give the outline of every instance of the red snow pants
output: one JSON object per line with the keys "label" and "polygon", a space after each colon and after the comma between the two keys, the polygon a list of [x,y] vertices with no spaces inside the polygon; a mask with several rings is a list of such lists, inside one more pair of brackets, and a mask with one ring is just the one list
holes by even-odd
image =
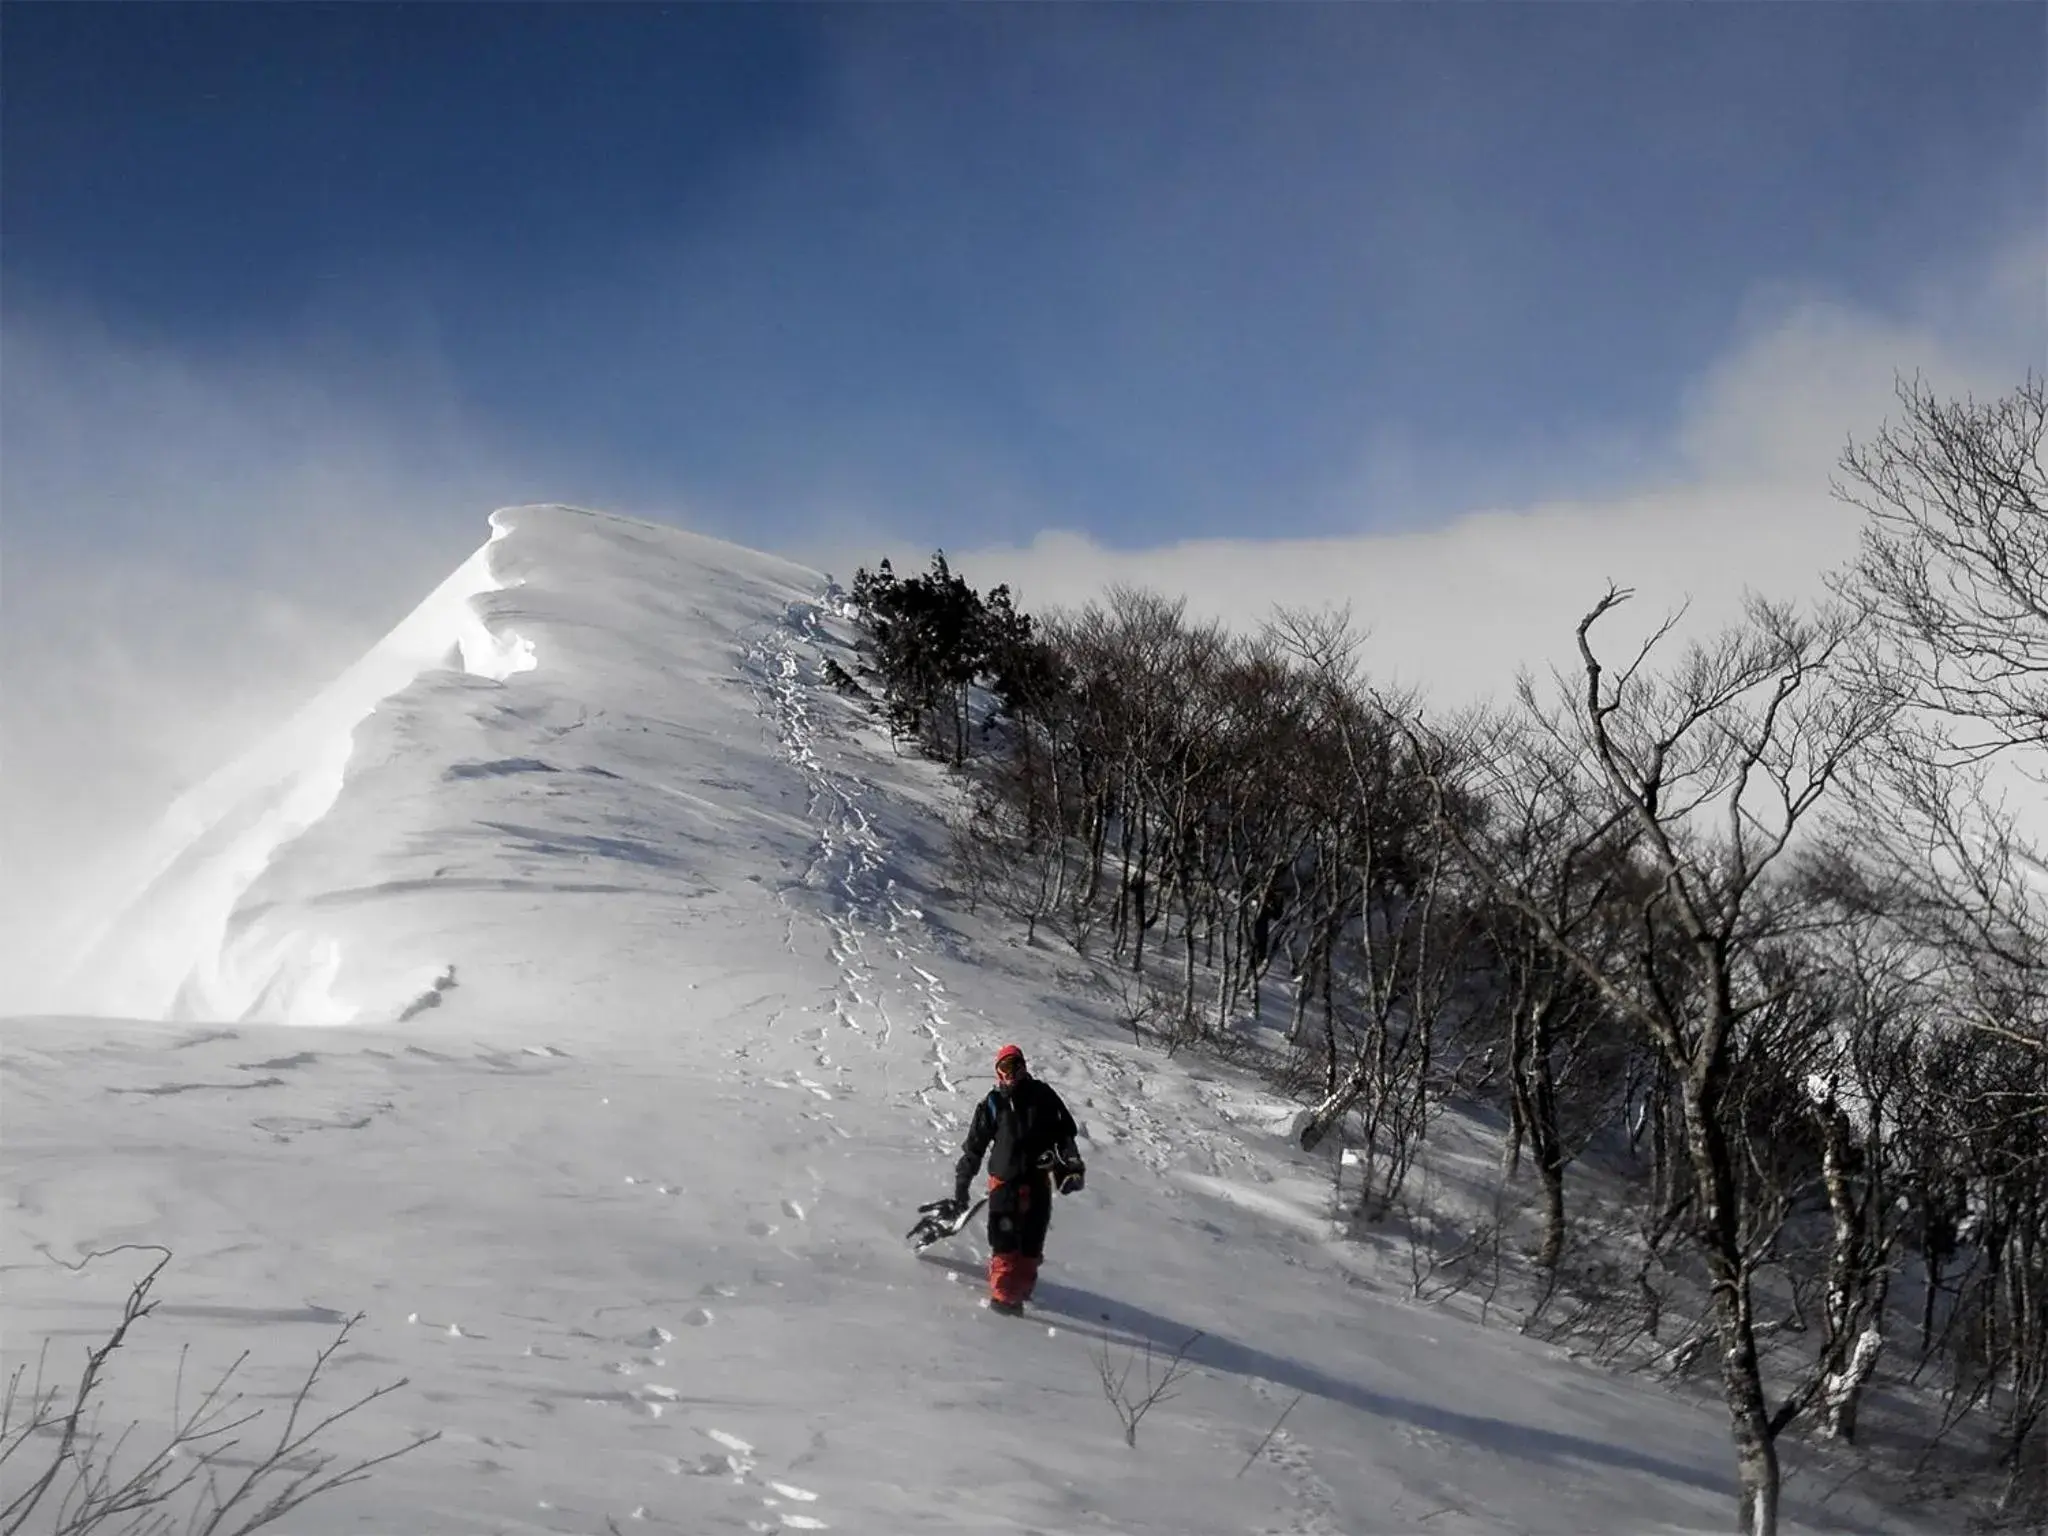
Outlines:
{"label": "red snow pants", "polygon": [[1005,1181],[991,1178],[988,1209],[989,1277],[991,1297],[1008,1304],[1029,1300],[1035,1285],[1051,1216],[1052,1184],[1049,1173],[1037,1172],[1020,1179]]}

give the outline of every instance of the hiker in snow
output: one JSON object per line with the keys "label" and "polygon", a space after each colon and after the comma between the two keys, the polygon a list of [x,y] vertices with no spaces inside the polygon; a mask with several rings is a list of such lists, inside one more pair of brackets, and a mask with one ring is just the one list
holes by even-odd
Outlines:
{"label": "hiker in snow", "polygon": [[1050,1221],[1053,1190],[1072,1195],[1082,1190],[1086,1171],[1076,1145],[1077,1125],[1055,1089],[1029,1075],[1021,1047],[1004,1045],[995,1059],[996,1088],[978,1105],[956,1169],[955,1212],[967,1208],[969,1188],[986,1155],[989,1179],[988,1216],[990,1307],[1015,1314],[1032,1294]]}

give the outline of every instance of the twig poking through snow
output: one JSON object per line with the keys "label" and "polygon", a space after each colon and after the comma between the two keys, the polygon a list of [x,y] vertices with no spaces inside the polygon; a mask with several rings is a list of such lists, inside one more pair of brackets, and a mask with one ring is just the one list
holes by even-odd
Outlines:
{"label": "twig poking through snow", "polygon": [[1097,1364],[1104,1392],[1123,1424],[1126,1446],[1135,1448],[1138,1424],[1154,1405],[1173,1396],[1176,1384],[1193,1368],[1186,1360],[1187,1353],[1204,1335],[1199,1330],[1189,1335],[1168,1363],[1163,1373],[1154,1379],[1153,1346],[1148,1339],[1144,1347],[1145,1379],[1144,1396],[1127,1386],[1135,1358],[1128,1351],[1120,1371],[1111,1361],[1108,1342],[1104,1342]]}
{"label": "twig poking through snow", "polygon": [[1240,1478],[1253,1464],[1279,1431],[1285,1419],[1304,1395],[1298,1391],[1296,1395],[1283,1409],[1273,1425],[1250,1454],[1234,1478]]}

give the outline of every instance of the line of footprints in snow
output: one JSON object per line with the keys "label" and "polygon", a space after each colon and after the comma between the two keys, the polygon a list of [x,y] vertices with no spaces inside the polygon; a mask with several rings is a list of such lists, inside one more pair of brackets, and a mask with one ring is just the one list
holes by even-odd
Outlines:
{"label": "line of footprints in snow", "polygon": [[[729,1476],[734,1483],[744,1485],[754,1478],[759,1463],[752,1443],[723,1429],[708,1428],[698,1431],[720,1448],[692,1458],[665,1456],[664,1469],[672,1475],[704,1477]],[[767,1492],[761,1499],[763,1507],[777,1512],[777,1520],[748,1520],[747,1529],[759,1533],[786,1530],[829,1530],[828,1522],[813,1515],[781,1508],[782,1504],[812,1505],[821,1497],[816,1492],[782,1480],[767,1478],[756,1480]],[[634,1402],[655,1419],[683,1395],[676,1389],[661,1383],[645,1382],[631,1392],[586,1396],[587,1403]],[[640,1360],[617,1361],[607,1368],[613,1375],[638,1375],[644,1367],[665,1368],[667,1360],[659,1351],[676,1337],[670,1330],[656,1326],[644,1337],[651,1351]],[[453,1337],[480,1337],[465,1333],[458,1324],[425,1324],[417,1313],[409,1315],[408,1324],[433,1326]],[[683,1322],[694,1327],[706,1326],[714,1319],[710,1309],[699,1307],[684,1315]],[[637,1521],[650,1518],[645,1505],[632,1509],[626,1518]],[[735,1293],[730,1287],[712,1286],[706,1290],[726,1297]],[[531,1344],[522,1353],[529,1357],[550,1358]],[[553,1502],[541,1499],[539,1509],[553,1510]],[[587,1339],[597,1337],[578,1330],[574,1336]]]}
{"label": "line of footprints in snow", "polygon": [[[758,1463],[753,1444],[725,1430],[710,1428],[698,1431],[721,1448],[693,1458],[665,1457],[664,1465],[669,1474],[704,1477],[727,1476],[742,1486],[753,1479]],[[813,1515],[781,1508],[782,1504],[813,1505],[821,1497],[815,1491],[771,1478],[755,1480],[768,1491],[761,1505],[777,1512],[777,1520],[748,1520],[747,1529],[761,1534],[778,1530],[828,1530],[829,1523]],[[683,1395],[677,1388],[647,1380],[628,1391],[584,1397],[591,1404],[632,1403],[657,1420]],[[636,1359],[616,1360],[605,1368],[612,1375],[634,1377],[646,1369],[665,1370],[669,1362],[661,1351],[677,1337],[671,1330],[655,1325],[636,1341],[649,1351]],[[453,1323],[430,1322],[414,1312],[405,1319],[409,1325],[430,1327],[453,1338],[482,1338]],[[680,1321],[694,1329],[713,1324],[715,1314],[704,1305],[685,1312]],[[650,1185],[659,1195],[679,1194],[679,1187],[627,1175],[623,1181],[629,1185]],[[800,1202],[785,1198],[780,1207],[791,1220],[804,1221],[808,1215]],[[711,1283],[702,1290],[706,1296],[729,1297],[738,1294],[733,1287]],[[747,1230],[757,1237],[773,1236],[779,1229],[771,1223],[755,1222]],[[530,1344],[521,1353],[528,1358],[558,1358]],[[630,1510],[627,1519],[637,1521],[650,1518],[645,1505]],[[570,1335],[581,1340],[612,1342],[577,1328]],[[547,1511],[555,1506],[543,1499],[537,1507]]]}
{"label": "line of footprints in snow", "polygon": [[[840,972],[840,986],[830,1005],[837,1026],[868,1037],[870,1018],[877,1032],[868,1041],[877,1050],[888,1046],[894,1030],[862,938],[870,931],[879,932],[898,967],[914,969],[920,981],[922,1025],[937,1085],[949,1089],[942,1038],[944,988],[933,974],[912,964],[899,936],[902,919],[922,915],[895,898],[883,865],[879,840],[855,799],[818,760],[812,743],[816,732],[802,693],[800,663],[790,634],[776,635],[773,650],[757,642],[754,660],[761,674],[757,684],[779,722],[788,756],[811,783],[810,815],[822,828],[809,875],[838,889],[848,910],[826,916],[832,934],[831,955]],[[744,1485],[758,1466],[753,1446],[737,1435],[713,1428],[700,1431],[720,1448],[692,1460],[667,1458],[667,1471],[683,1476],[727,1476]],[[816,1504],[817,1493],[787,1482],[763,1478],[763,1506],[777,1511],[780,1529],[826,1530],[827,1521],[779,1506]],[[659,1352],[675,1335],[656,1326],[643,1341],[651,1350],[639,1361],[618,1361],[608,1368],[616,1375],[638,1375],[643,1368],[665,1369],[667,1359]],[[614,1399],[636,1402],[655,1418],[681,1395],[671,1387],[648,1381]],[[830,1103],[838,1096],[835,1090],[797,1070],[787,1070],[764,1086],[801,1092]],[[831,1060],[828,1027],[818,1024],[798,1037],[812,1052],[817,1070],[845,1072]],[[815,615],[792,606],[790,625],[814,638]],[[680,1193],[676,1186],[626,1175],[627,1185],[649,1185],[663,1197]],[[714,1314],[700,1305],[681,1319],[691,1327],[709,1326]],[[808,1219],[801,1203],[785,1198],[780,1208],[794,1222]],[[775,1235],[777,1227],[757,1220],[746,1228],[757,1239]],[[756,1519],[746,1523],[756,1533],[779,1529],[775,1522]],[[926,1090],[917,1095],[936,1124],[947,1123],[932,1110]],[[828,1129],[843,1139],[849,1134],[821,1110]],[[730,1297],[732,1289],[714,1285],[706,1293]],[[645,1507],[633,1510],[631,1518],[646,1519]]]}

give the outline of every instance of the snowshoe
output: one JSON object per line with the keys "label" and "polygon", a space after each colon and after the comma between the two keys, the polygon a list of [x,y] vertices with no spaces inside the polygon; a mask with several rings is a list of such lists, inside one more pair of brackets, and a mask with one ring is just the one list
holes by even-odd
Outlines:
{"label": "snowshoe", "polygon": [[919,1207],[920,1219],[906,1235],[914,1248],[922,1249],[944,1238],[958,1234],[987,1204],[985,1195],[964,1208],[958,1208],[951,1199],[929,1202]]}

